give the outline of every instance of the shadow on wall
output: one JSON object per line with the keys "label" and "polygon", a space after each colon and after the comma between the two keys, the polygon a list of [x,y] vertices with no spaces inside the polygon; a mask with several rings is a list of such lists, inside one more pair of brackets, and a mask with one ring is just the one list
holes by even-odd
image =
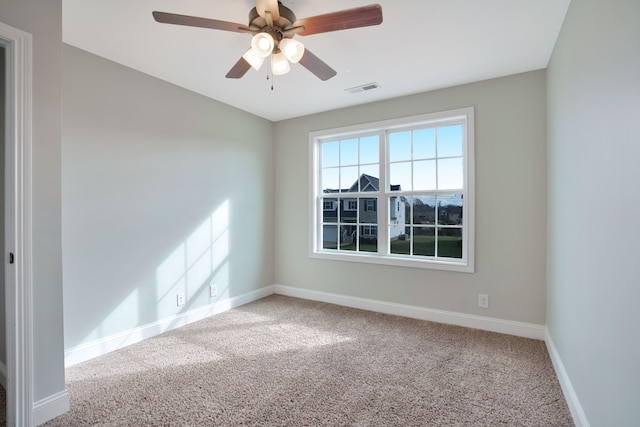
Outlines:
{"label": "shadow on wall", "polygon": [[[107,338],[109,326],[115,323],[134,329],[144,323],[142,311],[148,314],[150,309],[154,309],[158,322],[197,307],[206,306],[207,302],[212,303],[216,300],[223,300],[229,298],[229,202],[227,199],[167,256],[156,269],[154,286],[155,298],[155,307],[148,303],[151,291],[136,288],[125,297],[121,301],[85,338]],[[210,296],[209,284],[216,284],[216,297]],[[184,305],[177,305],[177,294],[184,294]],[[127,341],[127,330],[121,339],[123,343]],[[174,326],[171,322],[168,327]]]}

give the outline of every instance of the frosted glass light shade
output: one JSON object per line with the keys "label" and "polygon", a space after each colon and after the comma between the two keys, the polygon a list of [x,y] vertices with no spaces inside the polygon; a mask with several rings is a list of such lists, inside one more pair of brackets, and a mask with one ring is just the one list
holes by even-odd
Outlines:
{"label": "frosted glass light shade", "polygon": [[263,32],[255,35],[252,39],[251,43],[251,47],[257,55],[264,58],[271,54],[273,50],[275,43],[273,37],[267,33]]}
{"label": "frosted glass light shade", "polygon": [[302,57],[305,49],[303,44],[299,41],[288,38],[285,38],[280,41],[279,46],[280,49],[291,63],[298,63]]}
{"label": "frosted glass light shade", "polygon": [[275,75],[282,75],[287,73],[290,71],[290,67],[289,62],[286,57],[284,53],[280,51],[280,52],[272,54],[271,62],[272,72]]}
{"label": "frosted glass light shade", "polygon": [[255,52],[253,48],[250,48],[242,57],[257,71],[260,69],[266,58],[259,55]]}

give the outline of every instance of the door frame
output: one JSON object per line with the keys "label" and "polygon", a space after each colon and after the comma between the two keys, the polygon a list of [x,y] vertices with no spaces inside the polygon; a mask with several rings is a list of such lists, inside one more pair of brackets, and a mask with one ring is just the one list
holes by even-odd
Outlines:
{"label": "door frame", "polygon": [[32,35],[0,22],[0,43],[5,49],[6,86],[5,158],[5,251],[3,255],[5,266],[5,296],[7,407],[7,425],[33,426],[33,364],[32,225],[32,188],[31,173],[32,151]]}

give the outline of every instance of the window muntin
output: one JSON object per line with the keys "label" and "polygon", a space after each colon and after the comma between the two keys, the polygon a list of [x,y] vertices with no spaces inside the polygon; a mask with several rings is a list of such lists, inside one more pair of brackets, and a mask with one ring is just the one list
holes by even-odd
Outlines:
{"label": "window muntin", "polygon": [[[473,108],[459,110],[311,134],[312,195],[311,256],[336,259],[350,259],[358,261],[427,267],[469,272],[473,271]],[[337,207],[333,212],[321,208],[329,205]]]}

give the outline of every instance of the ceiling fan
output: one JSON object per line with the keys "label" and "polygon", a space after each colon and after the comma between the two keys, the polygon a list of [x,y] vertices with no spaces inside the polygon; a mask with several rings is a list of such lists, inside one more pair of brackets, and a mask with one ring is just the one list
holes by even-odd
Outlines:
{"label": "ceiling fan", "polygon": [[299,63],[323,81],[331,78],[338,73],[307,49],[299,41],[292,39],[296,35],[303,36],[348,29],[382,24],[382,11],[380,5],[375,4],[319,15],[298,20],[292,11],[277,0],[255,0],[255,7],[250,11],[248,25],[212,19],[154,11],[153,16],[156,22],[252,34],[251,46],[228,72],[226,78],[242,78],[250,68],[259,69],[267,57],[271,54],[271,70],[274,75],[286,74],[290,69],[289,63]]}

